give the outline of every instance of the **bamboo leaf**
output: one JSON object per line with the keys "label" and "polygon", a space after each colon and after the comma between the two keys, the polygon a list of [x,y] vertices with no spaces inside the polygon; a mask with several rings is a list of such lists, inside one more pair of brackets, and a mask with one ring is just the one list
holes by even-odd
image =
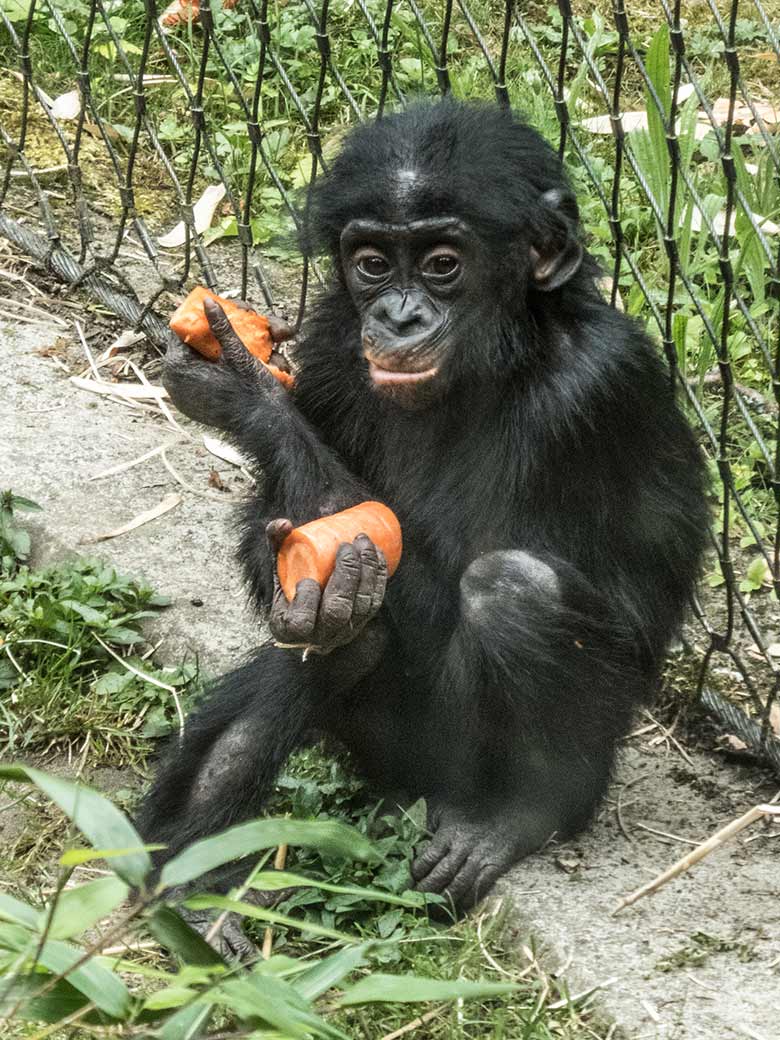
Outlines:
{"label": "bamboo leaf", "polygon": [[368,1003],[407,1003],[482,998],[504,995],[516,992],[519,987],[515,984],[462,980],[439,980],[408,975],[396,975],[373,974],[364,978],[344,992],[338,1003],[347,1006]]}
{"label": "bamboo leaf", "polygon": [[[84,955],[82,950],[59,941],[47,941],[39,952],[36,963],[47,969],[54,975],[66,974],[67,982],[103,1011],[115,1018],[122,1019],[128,1013],[130,1006],[130,995],[124,984],[115,974],[93,959],[88,960],[74,968]],[[20,953],[28,949],[29,943],[26,939],[14,946]]]}
{"label": "bamboo leaf", "polygon": [[368,887],[339,885],[283,871],[263,871],[253,876],[251,887],[259,891],[273,891],[296,887],[313,887],[330,893],[354,896],[371,901],[379,901],[412,908],[425,905],[429,898],[424,893],[410,892],[403,896]]}
{"label": "bamboo leaf", "polygon": [[195,843],[169,861],[161,872],[160,882],[163,888],[185,884],[224,864],[259,851],[284,844],[316,848],[331,856],[368,861],[382,859],[371,843],[354,828],[334,821],[307,821],[283,819],[264,819],[238,825],[219,834]]}
{"label": "bamboo leaf", "polygon": [[[129,891],[128,885],[118,877],[108,876],[62,892],[58,896],[48,934],[51,939],[67,939],[80,934],[108,915],[127,898]],[[38,914],[38,929],[42,931],[48,916],[48,910]]]}
{"label": "bamboo leaf", "polygon": [[355,942],[349,935],[304,919],[295,919],[268,909],[255,906],[249,903],[223,896],[206,894],[193,896],[184,901],[184,906],[191,909],[212,909],[225,910],[258,920],[298,930],[313,935],[318,935],[348,943]]}

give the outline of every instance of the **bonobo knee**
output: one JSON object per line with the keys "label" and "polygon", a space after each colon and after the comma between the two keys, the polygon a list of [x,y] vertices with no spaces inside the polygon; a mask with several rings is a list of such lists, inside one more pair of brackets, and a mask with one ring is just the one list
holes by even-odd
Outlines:
{"label": "bonobo knee", "polygon": [[461,607],[464,615],[476,623],[493,618],[498,610],[504,612],[513,605],[518,606],[524,603],[551,603],[560,597],[560,582],[555,570],[547,563],[530,553],[519,550],[498,550],[479,556],[467,567],[460,581]]}

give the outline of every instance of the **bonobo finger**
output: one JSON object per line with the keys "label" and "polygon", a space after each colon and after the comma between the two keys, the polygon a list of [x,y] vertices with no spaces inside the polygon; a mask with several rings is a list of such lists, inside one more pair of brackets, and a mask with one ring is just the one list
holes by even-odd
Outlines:
{"label": "bonobo finger", "polygon": [[270,630],[278,641],[287,641],[277,634],[285,630],[286,622],[286,612],[289,604],[279,581],[277,562],[278,553],[284,540],[293,528],[292,522],[285,518],[277,518],[266,525],[266,538],[271,554],[270,566],[272,577],[272,596],[271,607],[268,620]]}
{"label": "bonobo finger", "polygon": [[236,371],[256,380],[260,380],[262,367],[249,352],[238,335],[235,331],[221,306],[214,300],[207,297],[204,301],[204,309],[211,331],[220,344],[224,361]]}
{"label": "bonobo finger", "polygon": [[284,541],[293,529],[293,524],[289,519],[283,518],[279,518],[269,522],[266,526],[265,532],[268,543],[275,557],[277,555]]}
{"label": "bonobo finger", "polygon": [[349,634],[349,626],[354,607],[356,593],[359,585],[361,569],[359,554],[351,543],[342,543],[337,552],[334,570],[325,587],[320,604],[315,643],[322,646],[327,646],[335,641],[344,642],[344,636]]}
{"label": "bonobo finger", "polygon": [[269,626],[274,637],[279,643],[302,644],[313,644],[317,642],[314,637],[321,597],[320,585],[314,579],[306,578],[298,582],[294,597],[285,610],[275,616],[269,617]]}
{"label": "bonobo finger", "polygon": [[279,317],[272,315],[265,315],[269,324],[269,333],[274,343],[280,343],[295,337],[295,328]]}
{"label": "bonobo finger", "polygon": [[360,575],[359,582],[355,597],[352,618],[353,624],[359,628],[370,618],[376,589],[380,564],[377,548],[368,536],[360,533],[354,540],[353,545],[360,558]]}
{"label": "bonobo finger", "polygon": [[384,599],[388,577],[388,570],[386,558],[382,550],[376,546],[378,565],[376,576],[376,580],[369,614],[372,617],[376,615],[381,607]]}

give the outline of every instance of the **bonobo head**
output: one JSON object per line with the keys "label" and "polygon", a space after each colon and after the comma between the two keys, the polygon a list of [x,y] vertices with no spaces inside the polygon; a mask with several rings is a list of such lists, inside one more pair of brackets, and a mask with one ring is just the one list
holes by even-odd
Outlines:
{"label": "bonobo head", "polygon": [[433,402],[454,382],[483,378],[486,372],[494,379],[521,364],[529,316],[541,307],[559,307],[560,293],[579,273],[583,260],[577,207],[557,156],[541,137],[507,110],[494,105],[473,105],[449,100],[419,104],[351,131],[329,173],[316,186],[308,231],[309,249],[326,249],[333,259],[338,278],[348,291],[361,322],[361,347],[374,390],[404,407],[418,408]]}

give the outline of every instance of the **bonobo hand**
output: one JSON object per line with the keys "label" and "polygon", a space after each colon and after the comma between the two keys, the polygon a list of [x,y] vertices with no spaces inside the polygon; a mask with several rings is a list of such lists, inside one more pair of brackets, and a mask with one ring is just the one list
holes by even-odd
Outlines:
{"label": "bonobo hand", "polygon": [[[212,332],[221,345],[221,357],[216,361],[207,360],[176,337],[172,338],[167,350],[163,373],[163,383],[173,402],[184,414],[201,423],[234,433],[249,402],[263,396],[281,403],[286,395],[284,389],[263,365],[247,351],[218,303],[208,298],[204,303],[204,309]],[[289,338],[291,331],[289,327],[275,319],[270,325],[271,338],[276,342]]]}
{"label": "bonobo hand", "polygon": [[[293,600],[289,603],[281,588],[275,571],[274,592],[269,621],[271,633],[280,645],[308,647],[321,653],[327,653],[352,641],[377,614],[383,601],[387,578],[387,564],[383,553],[366,535],[360,534],[350,543],[343,543],[338,550],[334,570],[323,591],[314,579],[304,579],[299,582]],[[277,519],[268,524],[266,532],[274,558],[293,526],[288,519]]]}

